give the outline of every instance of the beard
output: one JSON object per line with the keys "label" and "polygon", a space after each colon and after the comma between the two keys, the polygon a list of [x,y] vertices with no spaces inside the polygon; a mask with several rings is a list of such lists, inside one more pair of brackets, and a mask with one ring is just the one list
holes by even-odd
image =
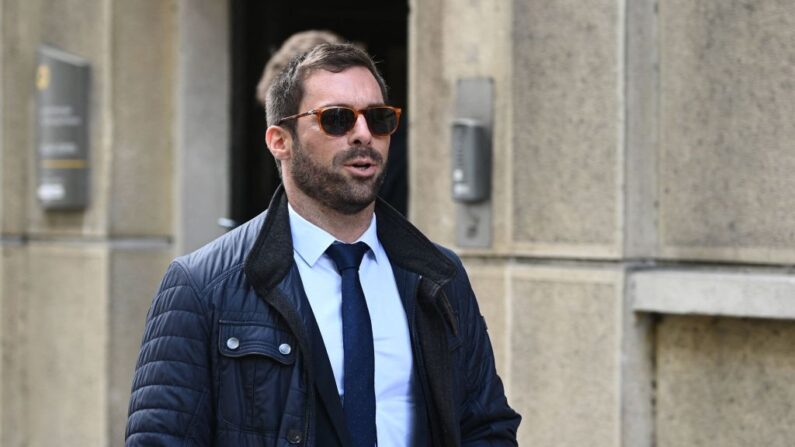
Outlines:
{"label": "beard", "polygon": [[[373,203],[384,180],[386,168],[383,158],[373,147],[352,147],[335,155],[332,160],[332,165],[328,168],[321,165],[310,156],[296,139],[290,169],[291,176],[297,187],[310,197],[327,207],[343,214],[349,215],[357,213]],[[375,176],[364,179],[346,177],[343,172],[343,164],[358,157],[367,157],[382,168]]]}

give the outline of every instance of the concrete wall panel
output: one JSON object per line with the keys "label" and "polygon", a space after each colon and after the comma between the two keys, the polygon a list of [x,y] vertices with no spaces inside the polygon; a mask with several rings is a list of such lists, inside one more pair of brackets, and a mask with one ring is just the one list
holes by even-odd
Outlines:
{"label": "concrete wall panel", "polygon": [[[108,233],[108,220],[112,218],[113,232],[122,235],[169,235],[172,231],[172,167],[174,115],[175,5],[173,1],[111,2],[32,0],[28,2],[6,2],[3,18],[3,156],[3,229],[5,233],[29,232],[35,235],[56,235],[101,237]],[[43,211],[36,199],[34,80],[36,51],[39,44],[49,44],[87,59],[91,66],[90,113],[90,203],[85,212]]]}
{"label": "concrete wall panel", "polygon": [[661,206],[660,217],[662,250],[665,257],[751,262],[792,262],[795,258],[795,175],[795,154],[792,143],[795,139],[795,22],[795,3],[785,0],[747,2],[714,0],[695,2],[679,0],[660,1],[660,111],[660,174]]}
{"label": "concrete wall panel", "polygon": [[[109,154],[112,121],[108,113],[112,99],[107,91],[110,81],[107,74],[111,68],[108,54],[109,31],[111,23],[108,19],[107,2],[80,0],[33,0],[18,9],[17,22],[20,40],[17,53],[14,58],[17,77],[10,89],[14,95],[20,95],[26,107],[18,112],[25,118],[19,122],[20,127],[8,131],[24,133],[17,138],[18,145],[12,150],[28,152],[26,197],[27,205],[27,228],[30,233],[38,235],[73,235],[101,236],[106,233],[107,217],[105,205],[108,198],[108,190],[104,180],[108,174],[106,164]],[[44,211],[39,205],[34,193],[36,184],[35,143],[34,80],[36,50],[39,44],[49,44],[88,60],[91,66],[89,142],[90,174],[89,206],[84,212]]]}
{"label": "concrete wall panel", "polygon": [[450,199],[449,158],[449,137],[446,132],[452,111],[454,88],[445,77],[444,64],[440,57],[446,40],[456,38],[444,34],[441,26],[447,0],[433,2],[413,0],[410,8],[412,36],[409,41],[410,47],[409,101],[410,111],[408,115],[409,143],[409,157],[411,161],[409,168],[409,218],[432,239],[452,247],[455,224],[453,218],[455,214],[453,204]]}
{"label": "concrete wall panel", "polygon": [[0,112],[0,124],[2,128],[0,135],[0,228],[5,235],[23,233],[26,224],[27,186],[28,163],[32,153],[29,136],[32,108],[29,95],[22,93],[33,89],[29,79],[35,71],[33,55],[22,59],[19,55],[27,50],[30,32],[21,19],[26,15],[26,9],[34,2],[16,2],[2,1],[0,5]]}
{"label": "concrete wall panel", "polygon": [[461,0],[447,0],[432,2],[414,0],[411,5],[411,27],[414,34],[410,39],[410,111],[409,115],[410,185],[410,204],[409,217],[432,239],[449,246],[455,246],[456,204],[451,197],[451,122],[455,116],[456,84],[459,79],[478,78],[491,78],[494,82],[494,114],[492,206],[492,247],[504,252],[510,249],[505,218],[508,214],[507,182],[509,169],[508,151],[512,94],[510,84],[510,8],[508,3]]}
{"label": "concrete wall panel", "polygon": [[551,2],[522,0],[514,2],[512,59],[513,63],[512,170],[512,237],[521,251],[542,255],[569,256],[618,256],[620,252],[622,157],[622,56],[623,2],[601,1],[584,8],[581,2],[572,0]]}
{"label": "concrete wall panel", "polygon": [[111,233],[115,236],[145,236],[170,235],[173,231],[173,174],[175,105],[174,82],[176,59],[176,1],[147,0],[141,1],[112,3],[112,18],[114,25],[112,37],[112,71],[109,75],[112,83],[113,125],[113,156],[111,162],[109,184],[112,197],[109,207]]}
{"label": "concrete wall panel", "polygon": [[722,447],[759,446],[783,447],[790,446],[795,438],[795,427],[792,423],[795,418],[795,388],[791,382],[795,368],[795,322],[754,319],[749,320],[702,317],[677,317],[664,317],[657,330],[657,447],[699,446],[718,446]]}
{"label": "concrete wall panel", "polygon": [[109,407],[109,445],[123,445],[132,377],[142,337],[146,314],[162,277],[172,256],[170,247],[164,246],[115,248],[110,253],[110,304],[109,308],[110,336],[108,357],[109,361],[109,397],[108,401]]}
{"label": "concrete wall panel", "polygon": [[586,270],[575,268],[540,268],[519,267],[512,273],[511,344],[511,401],[524,418],[519,432],[521,445],[560,447],[574,446],[615,447],[619,445],[620,431],[619,391],[621,319],[621,274],[611,270]]}
{"label": "concrete wall panel", "polygon": [[230,80],[231,58],[229,51],[229,3],[212,0],[193,0],[179,3],[178,21],[179,25],[178,39],[177,120],[175,176],[172,180],[176,183],[175,212],[177,222],[175,235],[176,253],[181,254],[198,248],[223,233],[223,229],[216,224],[219,217],[228,217],[230,212],[229,149],[230,118],[229,109],[231,84]]}
{"label": "concrete wall panel", "polygon": [[26,375],[24,361],[26,354],[24,340],[23,332],[27,322],[27,302],[24,292],[27,280],[25,276],[26,260],[26,252],[20,244],[7,243],[0,245],[0,446],[17,446],[24,445],[28,424],[25,412],[27,397]]}
{"label": "concrete wall panel", "polygon": [[26,272],[26,323],[16,348],[24,350],[25,378],[23,384],[26,400],[24,416],[28,431],[26,445],[32,447],[51,446],[54,441],[63,445],[109,446],[107,435],[108,329],[107,296],[108,292],[107,251],[101,246],[91,247],[41,243],[29,245]]}

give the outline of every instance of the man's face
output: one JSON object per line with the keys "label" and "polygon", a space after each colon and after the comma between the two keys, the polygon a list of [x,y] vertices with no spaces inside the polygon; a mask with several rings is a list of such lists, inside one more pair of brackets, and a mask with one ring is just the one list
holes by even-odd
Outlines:
{"label": "man's face", "polygon": [[[360,115],[353,129],[342,136],[327,135],[320,127],[315,115],[298,119],[292,153],[285,168],[294,183],[304,194],[327,207],[346,214],[353,214],[362,210],[374,201],[384,178],[390,138],[386,136],[375,136],[371,134],[364,117]],[[383,98],[378,83],[365,67],[353,67],[338,73],[321,70],[313,71],[304,81],[304,97],[299,108],[300,112],[330,106],[345,106],[358,110],[370,106],[383,104]]]}

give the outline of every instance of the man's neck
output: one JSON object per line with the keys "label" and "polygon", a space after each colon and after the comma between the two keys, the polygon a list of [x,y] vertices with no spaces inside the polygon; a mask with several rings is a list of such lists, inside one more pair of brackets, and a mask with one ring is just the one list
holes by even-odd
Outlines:
{"label": "man's neck", "polygon": [[371,222],[375,205],[372,203],[359,212],[352,214],[346,214],[327,207],[305,194],[297,188],[285,188],[288,200],[293,209],[306,220],[326,231],[340,241],[347,243],[355,242],[368,228]]}

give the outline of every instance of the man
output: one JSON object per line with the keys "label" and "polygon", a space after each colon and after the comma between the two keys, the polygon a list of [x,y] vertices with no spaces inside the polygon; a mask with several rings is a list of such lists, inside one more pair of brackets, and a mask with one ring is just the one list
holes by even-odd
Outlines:
{"label": "man", "polygon": [[385,168],[391,134],[396,130],[401,111],[386,105],[386,86],[368,55],[351,45],[326,43],[293,60],[269,89],[267,144],[280,166],[283,182],[266,212],[203,248],[172,262],[149,312],[131,398],[126,441],[128,446],[402,446],[516,445],[515,435],[520,418],[507,404],[484,323],[462,265],[454,253],[436,246],[376,196]]}

